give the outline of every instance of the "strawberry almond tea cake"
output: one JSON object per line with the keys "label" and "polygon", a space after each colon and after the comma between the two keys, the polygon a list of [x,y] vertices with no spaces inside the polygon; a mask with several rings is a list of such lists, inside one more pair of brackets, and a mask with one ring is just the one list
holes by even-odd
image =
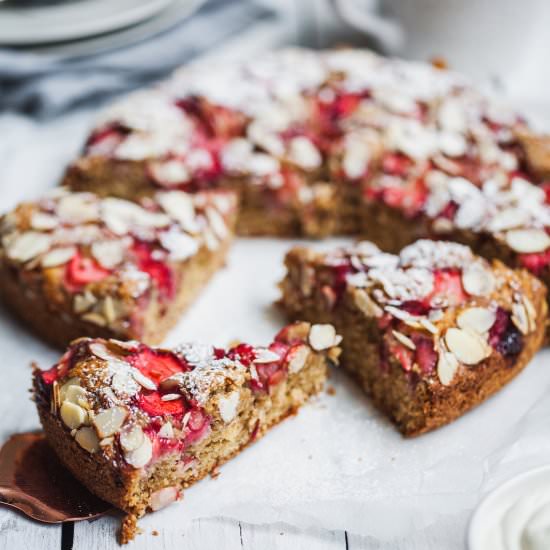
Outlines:
{"label": "strawberry almond tea cake", "polygon": [[233,232],[236,209],[235,196],[229,191],[209,191],[191,195],[180,191],[159,192],[139,204],[112,197],[101,198],[91,193],[75,193],[60,188],[34,202],[24,203],[0,219],[0,293],[5,303],[39,334],[55,345],[65,347],[70,341],[83,335],[141,340],[148,343],[160,342],[207,281],[224,263]]}
{"label": "strawberry almond tea cake", "polygon": [[81,156],[68,168],[64,182],[71,188],[134,199],[164,189],[192,190],[222,187],[236,189],[241,200],[236,232],[246,235],[325,236],[331,234],[358,234],[393,253],[419,238],[439,238],[465,243],[477,253],[490,259],[496,258],[513,267],[524,266],[550,285],[550,209],[544,177],[550,173],[549,141],[531,132],[524,119],[497,100],[481,93],[463,76],[431,65],[381,57],[368,51],[352,49],[317,51],[302,49],[288,49],[261,55],[249,61],[216,66],[206,63],[182,68],[154,89],[138,92],[113,105],[100,115]]}
{"label": "strawberry almond tea cake", "polygon": [[[81,157],[70,165],[64,181],[70,188],[132,198],[153,194],[158,189],[194,190],[215,187],[231,187],[239,191],[241,206],[237,232],[247,235],[298,235],[319,236],[338,233],[357,233],[362,227],[364,204],[377,199],[412,216],[422,209],[429,186],[422,179],[428,170],[438,171],[449,177],[464,177],[478,187],[491,176],[534,175],[530,161],[541,157],[533,145],[539,137],[531,135],[525,122],[511,110],[475,90],[466,79],[454,73],[424,64],[385,58],[363,50],[326,50],[287,49],[260,55],[248,61],[218,64],[204,63],[181,68],[154,89],[137,92],[115,103],[100,115],[86,143]],[[400,181],[407,174],[409,182]]]}
{"label": "strawberry almond tea cake", "polygon": [[283,328],[268,347],[258,347],[243,343],[227,349],[193,343],[183,344],[169,350],[152,348],[138,342],[83,338],[73,342],[57,364],[47,371],[34,371],[34,397],[48,441],[63,463],[91,492],[127,513],[121,533],[121,541],[126,542],[134,537],[137,518],[149,510],[155,511],[180,498],[183,489],[202,478],[261,436],[272,426],[295,412],[308,398],[321,390],[326,379],[327,363],[337,363],[340,339],[332,326],[297,323]]}
{"label": "strawberry almond tea cake", "polygon": [[521,371],[540,347],[543,340],[547,315],[546,289],[539,280],[524,270],[512,270],[497,260],[490,262],[475,255],[464,245],[440,241],[420,240],[395,255],[382,252],[372,243],[365,241],[353,246],[319,254],[301,246],[291,249],[286,258],[287,274],[281,284],[282,296],[280,303],[290,318],[298,318],[320,323],[332,323],[344,339],[342,366],[352,374],[378,407],[392,420],[403,434],[410,436],[428,431],[450,422],[492,395]]}

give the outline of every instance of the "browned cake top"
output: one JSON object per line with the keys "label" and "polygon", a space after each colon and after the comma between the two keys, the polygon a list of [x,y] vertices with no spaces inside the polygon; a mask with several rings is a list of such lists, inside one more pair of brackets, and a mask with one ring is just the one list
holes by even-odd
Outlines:
{"label": "browned cake top", "polygon": [[306,253],[308,264],[315,269],[304,268],[301,291],[311,294],[315,288],[319,288],[329,307],[334,307],[346,292],[367,316],[375,318],[384,335],[384,352],[381,358],[396,357],[403,368],[448,385],[461,365],[469,367],[482,363],[493,354],[499,354],[508,361],[514,359],[523,349],[525,338],[536,330],[537,308],[532,299],[535,294],[541,295],[542,283],[525,272],[512,270],[497,262],[491,263],[472,254],[469,248],[459,244],[439,241],[421,240],[403,249],[399,255],[383,253],[372,243],[364,242],[324,254]]}
{"label": "browned cake top", "polygon": [[193,195],[178,191],[158,192],[155,197],[138,204],[115,198],[101,199],[90,193],[71,193],[60,187],[36,202],[22,204],[0,220],[0,258],[6,263],[17,267],[25,277],[42,277],[49,296],[56,300],[68,302],[74,312],[86,320],[101,325],[114,323],[126,317],[124,309],[135,307],[135,301],[150,294],[154,290],[161,299],[172,299],[176,289],[175,265],[196,254],[203,246],[215,251],[231,232],[230,221],[236,207],[235,197],[231,192],[211,191]]}
{"label": "browned cake top", "polygon": [[227,424],[236,417],[243,387],[253,392],[266,394],[289,375],[300,371],[313,351],[325,350],[330,355],[340,341],[332,326],[299,323],[285,327],[268,347],[256,347],[243,343],[227,349],[193,343],[182,344],[171,350],[152,348],[136,342],[84,338],[74,342],[56,365],[49,370],[36,372],[37,400],[49,403],[52,413],[58,416],[79,445],[91,453],[101,453],[121,468],[143,468],[168,453],[183,453],[187,448],[203,439],[212,429],[214,424]]}

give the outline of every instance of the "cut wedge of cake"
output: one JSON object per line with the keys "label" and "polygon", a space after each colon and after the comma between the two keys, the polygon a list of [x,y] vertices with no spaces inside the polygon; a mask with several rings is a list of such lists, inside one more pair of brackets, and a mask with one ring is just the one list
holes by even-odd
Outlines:
{"label": "cut wedge of cake", "polygon": [[300,318],[319,323],[332,323],[343,337],[342,366],[354,376],[374,402],[397,426],[404,435],[415,435],[434,429],[455,419],[497,391],[523,369],[542,344],[547,316],[546,290],[543,284],[525,270],[513,270],[498,261],[490,262],[473,254],[468,247],[455,243],[421,240],[403,249],[399,255],[384,253],[369,241],[326,253],[318,253],[306,248],[293,248],[286,257],[287,274],[281,284],[282,296],[280,303],[290,318]]}
{"label": "cut wedge of cake", "polygon": [[35,202],[22,204],[0,219],[0,292],[3,299],[30,327],[53,344],[63,347],[79,336],[117,337],[123,339],[137,339],[149,343],[159,343],[207,281],[224,263],[233,232],[236,210],[235,195],[227,191],[211,191],[191,195],[178,191],[160,192],[139,204],[115,198],[100,198],[90,193],[74,193],[60,188]]}
{"label": "cut wedge of cake", "polygon": [[34,395],[40,418],[49,442],[61,460],[90,491],[127,513],[121,535],[122,543],[134,537],[137,518],[149,510],[157,510],[181,497],[182,490],[203,477],[261,436],[272,426],[295,412],[311,396],[322,389],[327,373],[327,363],[337,363],[340,339],[332,326],[295,323],[284,328],[268,347],[256,347],[242,343],[228,349],[198,344],[183,344],[171,350],[155,349],[136,342],[84,338],[73,342],[58,363],[48,371],[34,371]]}

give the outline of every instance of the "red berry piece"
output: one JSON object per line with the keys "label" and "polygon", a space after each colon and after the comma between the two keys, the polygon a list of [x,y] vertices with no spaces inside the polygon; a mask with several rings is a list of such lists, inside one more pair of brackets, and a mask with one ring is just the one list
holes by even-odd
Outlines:
{"label": "red berry piece", "polygon": [[467,295],[462,286],[462,282],[461,271],[454,269],[442,269],[434,272],[434,288],[431,294],[426,298],[426,305],[435,304],[441,300],[451,306],[455,306],[461,304],[467,299]]}
{"label": "red berry piece", "polygon": [[256,359],[256,354],[253,347],[248,344],[242,343],[229,350],[227,355],[230,359],[239,361],[245,366],[249,366]]}
{"label": "red berry piece", "polygon": [[391,175],[400,176],[405,176],[413,164],[411,160],[403,154],[397,153],[386,153],[382,159],[382,168],[384,172]]}
{"label": "red berry piece", "polygon": [[430,374],[435,368],[437,362],[438,356],[437,352],[434,349],[433,340],[430,338],[420,334],[413,334],[411,338],[415,344],[416,348],[415,353],[415,361],[419,366],[421,370],[424,374]]}
{"label": "red berry piece", "polygon": [[188,371],[189,367],[184,361],[174,354],[168,351],[154,350],[146,346],[142,345],[137,352],[130,355],[126,358],[129,363],[158,385],[165,379],[177,373]]}
{"label": "red berry piece", "polygon": [[77,291],[87,284],[101,281],[109,275],[110,271],[104,268],[93,258],[83,256],[80,252],[77,252],[69,262],[66,267],[65,276],[65,283],[67,288],[72,291]]}
{"label": "red berry piece", "polygon": [[163,401],[161,393],[157,391],[153,391],[151,392],[141,393],[138,400],[138,407],[149,415],[153,417],[169,415],[177,417],[181,417],[185,413],[185,408],[183,398],[169,401]]}
{"label": "red berry piece", "polygon": [[132,250],[136,258],[138,267],[142,271],[148,274],[155,283],[161,295],[162,296],[169,299],[173,298],[175,293],[175,284],[172,271],[168,265],[162,261],[153,258],[152,254],[153,250],[150,244],[144,242],[136,241],[133,246]]}
{"label": "red berry piece", "polygon": [[521,266],[525,268],[531,272],[536,275],[540,275],[545,268],[550,264],[550,250],[541,253],[519,254],[519,261]]}
{"label": "red berry piece", "polygon": [[494,323],[489,332],[489,343],[494,349],[506,357],[515,357],[523,350],[523,337],[512,321],[509,313],[502,308],[499,307],[496,312],[496,318]]}

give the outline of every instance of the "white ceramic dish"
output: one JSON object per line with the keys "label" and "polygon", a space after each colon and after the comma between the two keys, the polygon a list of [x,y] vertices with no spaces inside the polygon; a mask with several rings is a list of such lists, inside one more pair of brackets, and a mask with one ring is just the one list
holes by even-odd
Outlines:
{"label": "white ceramic dish", "polygon": [[483,499],[472,517],[468,532],[468,550],[531,550],[548,549],[550,534],[550,514],[550,465],[530,470],[511,479],[499,486]]}
{"label": "white ceramic dish", "polygon": [[129,27],[96,36],[90,36],[79,40],[57,43],[36,44],[26,50],[35,53],[55,56],[66,59],[95,55],[127,46],[147,39],[153,36],[168,30],[189,17],[204,4],[206,0],[172,0],[167,7],[161,10],[153,16]]}
{"label": "white ceramic dish", "polygon": [[0,45],[19,45],[40,44],[75,39],[113,31],[136,24],[153,16],[168,6],[174,0],[83,0],[76,2],[64,2],[57,5],[46,7],[38,7],[16,8],[9,5],[0,6]]}

